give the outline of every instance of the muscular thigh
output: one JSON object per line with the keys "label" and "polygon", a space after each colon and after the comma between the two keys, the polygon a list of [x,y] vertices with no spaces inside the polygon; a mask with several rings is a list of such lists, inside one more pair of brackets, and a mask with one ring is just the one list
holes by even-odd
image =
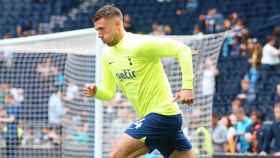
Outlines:
{"label": "muscular thigh", "polygon": [[133,138],[127,134],[125,132],[120,138],[116,145],[112,147],[114,148],[113,149],[111,155],[113,155],[118,158],[135,158],[130,156],[140,156],[140,154],[144,154],[148,152],[149,150],[144,143],[137,139]]}
{"label": "muscular thigh", "polygon": [[144,147],[140,148],[136,151],[130,154],[127,158],[138,158],[140,156],[144,155],[150,151],[145,145]]}

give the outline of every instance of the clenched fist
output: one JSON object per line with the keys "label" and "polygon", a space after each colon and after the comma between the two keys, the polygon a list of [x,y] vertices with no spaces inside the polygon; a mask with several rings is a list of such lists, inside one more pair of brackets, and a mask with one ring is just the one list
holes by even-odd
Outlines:
{"label": "clenched fist", "polygon": [[87,96],[88,97],[95,96],[97,89],[97,88],[96,84],[92,83],[94,84],[86,84],[83,89],[83,91],[86,97]]}
{"label": "clenched fist", "polygon": [[173,102],[178,101],[183,102],[181,103],[192,104],[194,100],[194,98],[192,90],[180,90],[182,91],[177,92],[175,97],[174,98]]}

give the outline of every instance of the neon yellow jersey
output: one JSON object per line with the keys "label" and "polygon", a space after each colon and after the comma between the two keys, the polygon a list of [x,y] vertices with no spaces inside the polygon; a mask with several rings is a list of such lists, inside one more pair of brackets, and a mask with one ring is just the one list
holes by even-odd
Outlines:
{"label": "neon yellow jersey", "polygon": [[163,57],[175,57],[179,61],[182,73],[182,89],[193,89],[192,52],[188,47],[181,43],[168,39],[157,38],[149,36],[126,33],[122,40],[117,45],[110,47],[106,47],[102,59],[102,84],[97,87],[96,98],[103,100],[111,100],[115,94],[117,85],[121,89],[124,94],[132,104],[139,118],[141,118],[152,112],[164,115],[175,115],[180,113],[180,110],[176,102],[172,102],[173,97],[170,85],[160,60]]}

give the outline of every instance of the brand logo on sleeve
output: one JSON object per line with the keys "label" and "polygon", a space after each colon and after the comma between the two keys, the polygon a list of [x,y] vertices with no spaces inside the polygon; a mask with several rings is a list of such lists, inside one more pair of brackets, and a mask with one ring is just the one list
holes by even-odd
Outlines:
{"label": "brand logo on sleeve", "polygon": [[136,72],[133,70],[129,69],[125,69],[120,72],[116,73],[116,77],[121,81],[126,80],[132,80],[136,79]]}

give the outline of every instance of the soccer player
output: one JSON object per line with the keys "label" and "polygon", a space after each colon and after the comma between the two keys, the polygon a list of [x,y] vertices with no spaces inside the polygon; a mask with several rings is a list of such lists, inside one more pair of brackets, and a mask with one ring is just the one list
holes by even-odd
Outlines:
{"label": "soccer player", "polygon": [[[121,89],[124,94],[132,104],[139,118],[139,120],[129,126],[116,145],[110,154],[110,158],[135,158],[146,153],[151,152],[157,148],[165,158],[193,158],[195,157],[191,149],[192,147],[189,141],[185,137],[181,128],[182,124],[182,119],[181,112],[176,102],[177,100],[187,104],[192,104],[194,99],[192,90],[193,86],[192,57],[191,50],[183,44],[167,39],[163,39],[155,38],[150,36],[138,35],[126,32],[123,25],[123,16],[120,10],[114,6],[110,5],[105,5],[97,11],[92,20],[98,35],[107,46],[102,58],[102,83],[99,87],[95,84],[87,84],[84,88],[85,95],[89,97],[94,96],[98,99],[105,100],[110,100],[114,97],[117,85]],[[182,88],[173,98],[169,83],[160,60],[163,57],[175,57],[179,61],[182,73]]]}

